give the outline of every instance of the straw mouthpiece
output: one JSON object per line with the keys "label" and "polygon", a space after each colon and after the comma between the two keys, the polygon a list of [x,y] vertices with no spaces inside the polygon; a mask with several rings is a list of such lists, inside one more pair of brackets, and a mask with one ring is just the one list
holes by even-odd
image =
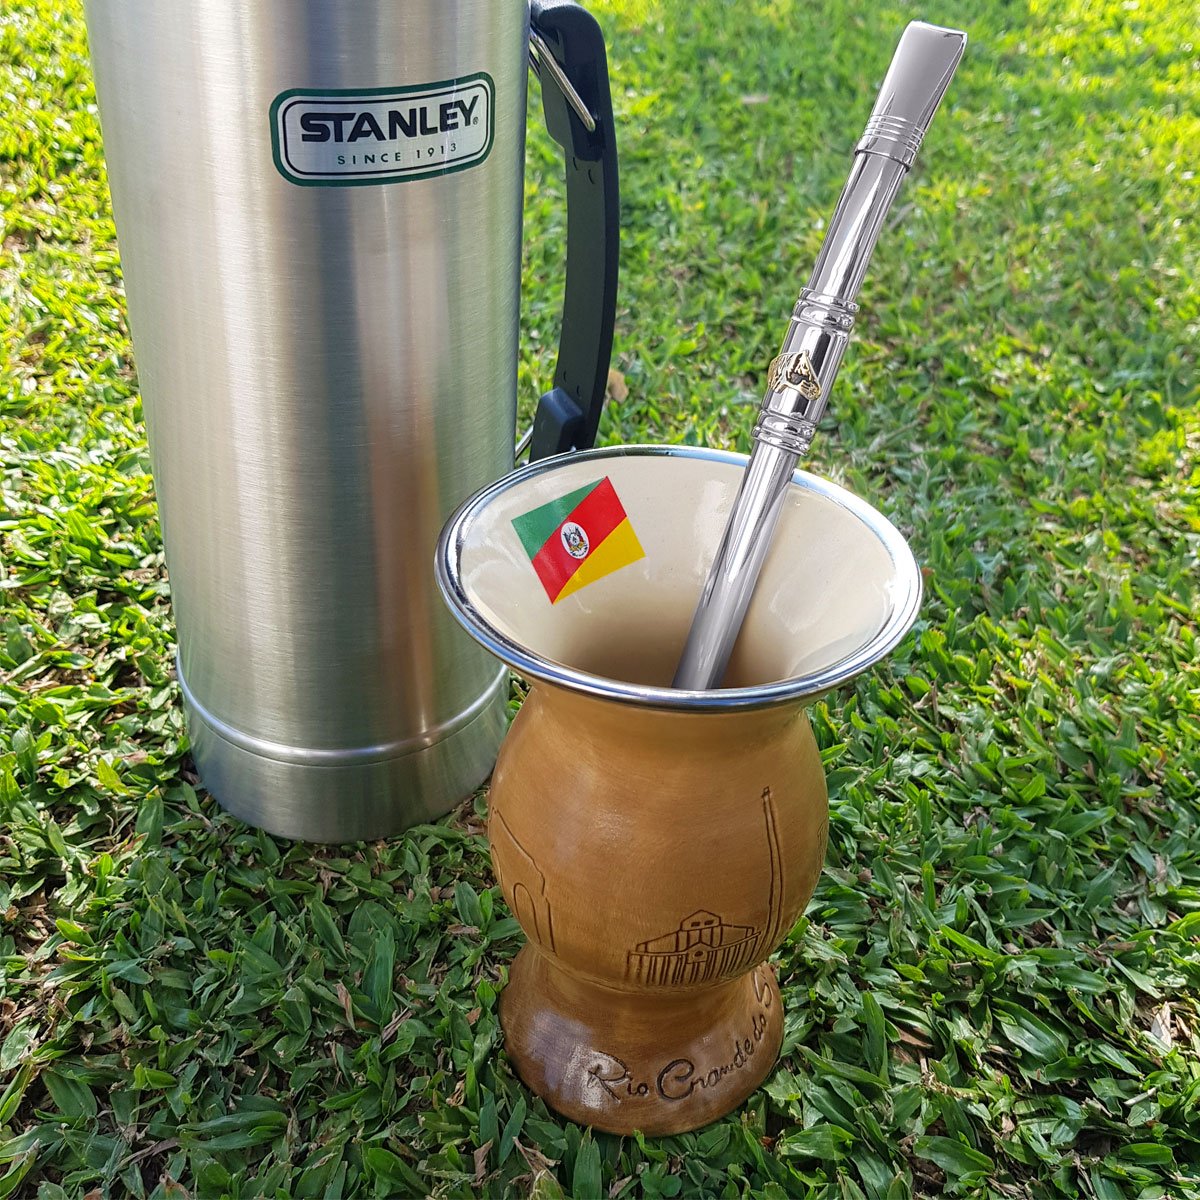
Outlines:
{"label": "straw mouthpiece", "polygon": [[967,37],[964,32],[920,22],[912,22],[906,28],[899,42],[865,131],[856,148],[856,153],[874,153],[893,158],[907,168],[912,165],[926,132],[964,53]]}

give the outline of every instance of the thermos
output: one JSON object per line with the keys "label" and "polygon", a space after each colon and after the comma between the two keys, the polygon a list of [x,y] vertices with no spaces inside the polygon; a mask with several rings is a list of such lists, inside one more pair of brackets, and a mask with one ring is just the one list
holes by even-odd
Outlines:
{"label": "thermos", "polygon": [[438,531],[458,502],[513,466],[526,100],[532,40],[550,132],[565,148],[569,218],[563,332],[554,385],[541,400],[533,434],[533,456],[586,446],[594,439],[611,347],[617,257],[617,165],[603,43],[593,19],[568,0],[527,5],[525,0],[203,0],[89,0],[87,16],[112,195],[178,635],[178,674],[195,762],[204,784],[231,813],[279,835],[333,842],[383,836],[444,813],[488,776],[506,723],[506,674],[458,628],[436,595],[432,566]]}

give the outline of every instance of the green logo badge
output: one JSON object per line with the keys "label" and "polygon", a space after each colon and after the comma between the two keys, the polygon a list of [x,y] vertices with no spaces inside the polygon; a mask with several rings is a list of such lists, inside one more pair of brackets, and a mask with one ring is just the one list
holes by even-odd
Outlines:
{"label": "green logo badge", "polygon": [[349,186],[395,182],[461,171],[485,160],[494,140],[494,84],[489,75],[481,73],[457,79],[412,87],[342,90],[293,89],[280,94],[271,105],[270,116],[274,162],[282,175],[293,183],[308,186]]}

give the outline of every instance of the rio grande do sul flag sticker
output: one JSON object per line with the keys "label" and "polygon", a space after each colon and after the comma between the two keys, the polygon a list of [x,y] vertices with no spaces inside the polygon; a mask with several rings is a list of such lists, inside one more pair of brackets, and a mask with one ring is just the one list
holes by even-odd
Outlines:
{"label": "rio grande do sul flag sticker", "polygon": [[646,555],[609,478],[605,477],[512,519],[512,524],[552,604]]}

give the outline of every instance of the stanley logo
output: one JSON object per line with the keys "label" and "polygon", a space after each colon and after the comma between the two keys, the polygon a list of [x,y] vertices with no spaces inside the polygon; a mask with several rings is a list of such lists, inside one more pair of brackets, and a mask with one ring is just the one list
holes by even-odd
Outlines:
{"label": "stanley logo", "polygon": [[392,182],[460,171],[484,161],[490,151],[494,135],[494,85],[489,75],[482,74],[416,87],[353,91],[293,89],[280,95],[271,106],[271,134],[275,162],[282,175],[293,183],[310,186],[342,186]]}
{"label": "stanley logo", "polygon": [[300,113],[301,142],[323,142],[328,141],[354,143],[364,139],[378,142],[397,141],[465,129],[471,125],[479,100],[477,93],[467,101],[456,99],[435,104],[427,101],[389,108],[378,116],[370,109],[359,111],[304,111]]}

